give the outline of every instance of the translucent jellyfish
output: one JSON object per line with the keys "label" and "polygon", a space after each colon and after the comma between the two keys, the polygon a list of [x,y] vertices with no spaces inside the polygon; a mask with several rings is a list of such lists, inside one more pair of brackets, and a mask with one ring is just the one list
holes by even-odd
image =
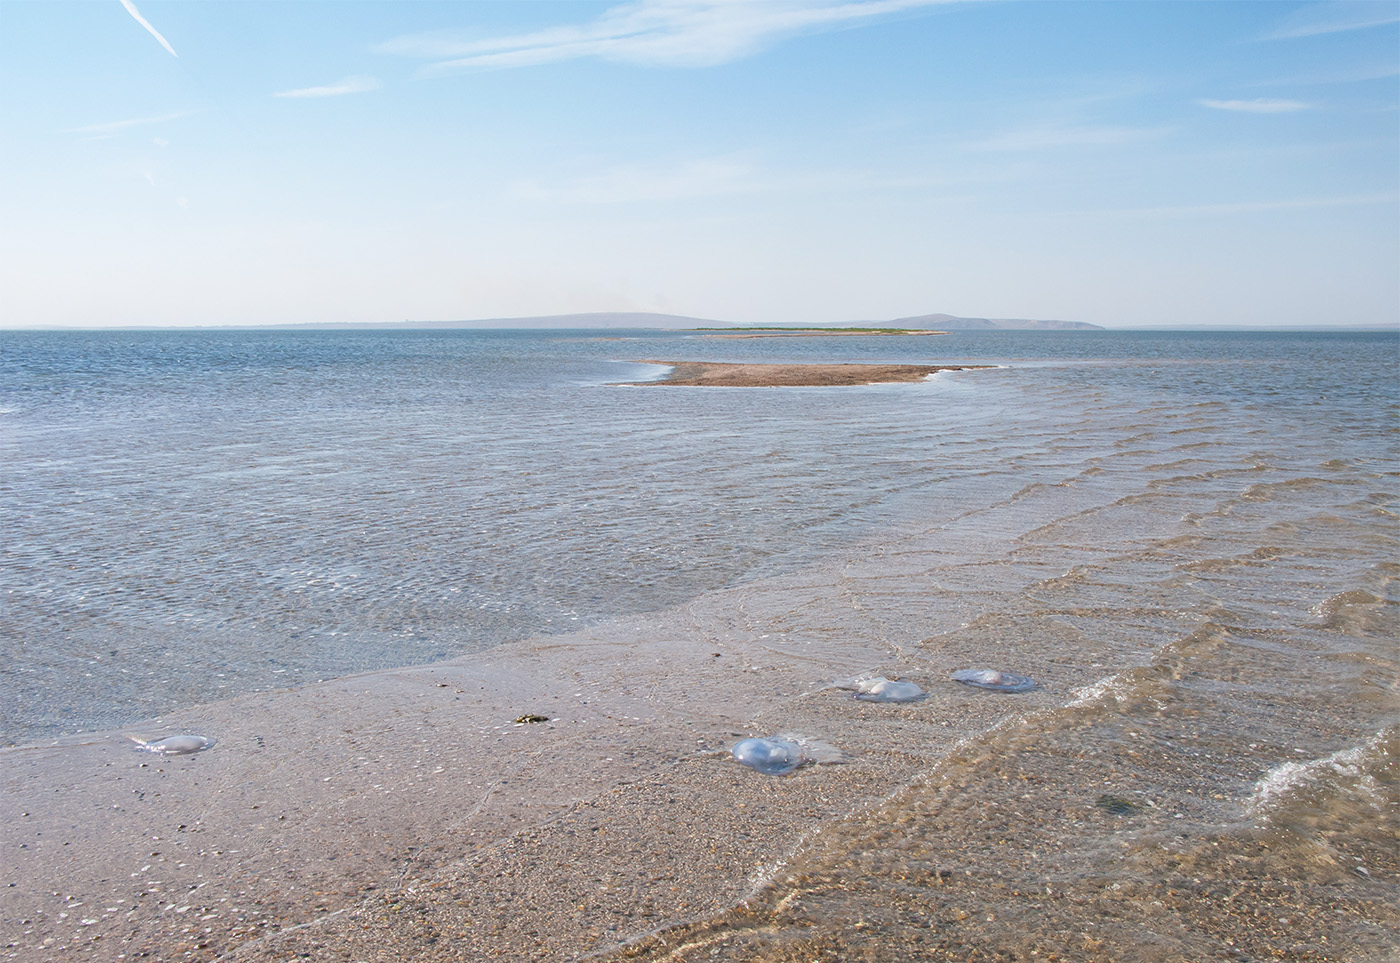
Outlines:
{"label": "translucent jellyfish", "polygon": [[135,736],[127,736],[142,749],[161,755],[186,755],[196,753],[211,747],[214,743],[213,739],[196,735],[183,734],[166,737],[158,740],[145,740]]}
{"label": "translucent jellyfish", "polygon": [[926,693],[917,685],[911,682],[892,680],[882,677],[857,680],[855,698],[859,700],[877,702],[911,702],[926,698]]}
{"label": "translucent jellyfish", "polygon": [[1007,672],[983,669],[964,669],[955,671],[951,675],[952,679],[970,686],[1002,692],[1023,692],[1035,688],[1036,684],[1031,678]]}
{"label": "translucent jellyfish", "polygon": [[785,738],[775,737],[755,737],[742,740],[733,747],[732,754],[736,761],[760,772],[771,775],[782,775],[793,771],[813,761],[808,757],[799,743]]}

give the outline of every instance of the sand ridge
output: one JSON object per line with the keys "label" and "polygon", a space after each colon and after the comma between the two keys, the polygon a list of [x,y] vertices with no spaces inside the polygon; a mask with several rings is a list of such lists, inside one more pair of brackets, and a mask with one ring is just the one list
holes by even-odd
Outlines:
{"label": "sand ridge", "polygon": [[855,364],[798,364],[738,363],[646,360],[637,363],[664,365],[671,368],[669,374],[660,380],[629,383],[648,385],[739,387],[790,387],[845,386],[919,382],[931,375],[944,371],[956,371],[989,366],[981,365]]}

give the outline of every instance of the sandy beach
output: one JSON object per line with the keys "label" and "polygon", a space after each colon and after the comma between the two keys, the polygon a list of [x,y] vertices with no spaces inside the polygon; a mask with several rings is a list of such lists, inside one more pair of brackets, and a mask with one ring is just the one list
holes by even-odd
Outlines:
{"label": "sandy beach", "polygon": [[679,386],[757,387],[848,386],[859,385],[917,382],[941,371],[957,371],[976,366],[892,364],[785,364],[686,362],[647,360],[640,363],[670,366],[672,370],[661,380],[637,383]]}
{"label": "sandy beach", "polygon": [[[1389,900],[1398,873],[1391,825],[1326,825],[1332,847],[1347,858],[1319,863],[1269,827],[1252,836],[1213,837],[1204,827],[1237,796],[1228,774],[1263,772],[1269,761],[1229,756],[1202,773],[1199,760],[1165,748],[1144,754],[1122,747],[1115,698],[1086,697],[1083,684],[1108,670],[1076,662],[1066,636],[1012,649],[976,628],[947,632],[943,614],[908,590],[927,553],[883,554],[712,594],[679,609],[430,666],[356,677],[191,709],[141,727],[5,752],[6,900],[3,941],[9,959],[324,961],[939,959],[1186,960],[1173,941],[1205,938],[1248,959],[1381,961],[1400,914]],[[773,778],[738,765],[727,751],[741,737],[781,733],[830,741],[844,759]],[[1162,715],[1135,719],[1147,747],[1187,744],[1211,706],[1161,688],[1152,668],[1139,676]],[[1037,690],[1008,697],[951,683],[948,671],[1000,657],[1038,680]],[[909,704],[863,703],[830,683],[875,671],[921,684],[929,698]],[[217,745],[197,755],[164,758],[139,750],[128,736],[210,735]],[[1103,847],[1161,837],[1165,864],[1106,868]],[[1144,776],[1175,795],[1145,801],[1131,792]],[[1159,847],[1133,845],[1139,863]]]}
{"label": "sandy beach", "polygon": [[[569,959],[618,947],[669,923],[710,918],[750,895],[817,829],[883,799],[966,732],[1026,706],[947,685],[940,699],[911,706],[872,706],[826,684],[878,666],[898,672],[897,645],[875,632],[860,640],[830,634],[820,613],[851,605],[828,574],[717,595],[667,616],[659,638],[655,619],[629,621],[439,665],[351,678],[189,710],[140,727],[5,752],[6,904],[4,944],[14,959],[282,960],[289,957],[428,960]],[[768,777],[735,764],[727,750],[743,736],[790,732],[820,735],[840,723],[847,763],[806,767],[790,777]],[[217,745],[195,756],[163,757],[141,751],[127,736],[162,736],[174,732],[207,734]],[[965,725],[952,729],[931,709],[951,700]],[[545,722],[517,724],[525,714],[547,717]]]}

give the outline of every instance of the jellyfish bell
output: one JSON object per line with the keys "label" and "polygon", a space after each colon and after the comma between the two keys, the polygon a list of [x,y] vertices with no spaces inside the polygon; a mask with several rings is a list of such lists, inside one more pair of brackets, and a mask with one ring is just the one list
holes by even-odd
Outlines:
{"label": "jellyfish bell", "polygon": [[784,737],[755,737],[742,740],[732,748],[733,758],[743,765],[769,775],[781,775],[794,771],[812,760],[807,757],[799,743]]}
{"label": "jellyfish bell", "polygon": [[876,702],[910,702],[924,699],[927,695],[922,688],[912,682],[893,680],[881,677],[859,680],[854,696],[857,700]]}
{"label": "jellyfish bell", "polygon": [[145,740],[133,735],[128,737],[141,749],[161,755],[169,756],[194,754],[209,748],[214,744],[214,739],[202,736],[187,734],[179,734],[156,740]]}
{"label": "jellyfish bell", "polygon": [[733,758],[745,766],[770,775],[784,775],[806,766],[844,763],[849,759],[844,752],[821,739],[793,733],[782,733],[777,735],[744,739],[735,745],[731,751]]}
{"label": "jellyfish bell", "polygon": [[964,669],[955,671],[951,675],[952,680],[971,686],[1001,692],[1023,692],[1035,688],[1036,684],[1031,678],[1013,673],[986,669]]}

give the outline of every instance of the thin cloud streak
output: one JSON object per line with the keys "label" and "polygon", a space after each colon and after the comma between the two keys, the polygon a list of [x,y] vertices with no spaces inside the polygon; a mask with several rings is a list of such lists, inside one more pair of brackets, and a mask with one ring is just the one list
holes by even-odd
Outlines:
{"label": "thin cloud streak", "polygon": [[378,79],[371,76],[358,75],[345,78],[333,84],[276,92],[272,96],[280,98],[314,98],[331,97],[366,92],[379,89],[382,85]]}
{"label": "thin cloud streak", "polygon": [[1182,217],[1261,213],[1280,211],[1383,205],[1393,205],[1400,201],[1400,192],[1381,193],[1281,200],[1140,208],[1109,209],[1066,212],[1075,216],[1111,216]]}
{"label": "thin cloud streak", "polygon": [[140,13],[131,0],[120,0],[121,4],[132,17],[144,28],[173,56],[178,58],[178,55],[171,45]]}
{"label": "thin cloud streak", "polygon": [[1202,99],[1197,102],[1208,108],[1227,111],[1266,114],[1290,113],[1310,109],[1310,105],[1301,101],[1282,99],[1257,98],[1250,100],[1224,100]]}
{"label": "thin cloud streak", "polygon": [[1400,8],[1392,3],[1349,0],[1338,0],[1338,2],[1319,4],[1304,8],[1285,18],[1276,29],[1265,36],[1265,40],[1297,39],[1327,34],[1371,28],[1400,22]]}
{"label": "thin cloud streak", "polygon": [[1118,145],[1162,136],[1167,133],[1166,129],[1091,125],[1046,125],[1013,130],[965,145],[966,149],[981,152],[1021,152],[1063,147],[1100,147]]}
{"label": "thin cloud streak", "polygon": [[438,74],[470,69],[495,69],[531,66],[589,57],[641,66],[706,67],[732,62],[755,53],[792,34],[847,25],[920,8],[964,2],[971,0],[635,0],[611,8],[589,24],[551,28],[535,32],[480,40],[456,41],[433,35],[408,36],[389,41],[378,48],[382,52],[441,60],[422,69],[423,74]]}
{"label": "thin cloud streak", "polygon": [[[761,168],[740,154],[653,165],[627,164],[553,184],[522,180],[512,185],[511,194],[523,200],[563,204],[602,205],[683,201],[746,195],[817,194],[827,198],[837,194],[893,191],[943,189],[952,185],[956,179],[938,175],[894,176],[858,170],[773,171]],[[942,201],[966,201],[967,195],[945,195]]]}
{"label": "thin cloud streak", "polygon": [[516,185],[514,193],[523,199],[554,202],[588,204],[605,204],[666,201],[756,192],[761,187],[754,179],[755,172],[747,163],[729,158],[712,158],[687,162],[668,169],[633,166],[620,167],[592,176],[574,179],[560,186],[547,187],[535,182],[523,182]]}
{"label": "thin cloud streak", "polygon": [[127,128],[164,123],[190,116],[196,112],[192,111],[182,111],[156,116],[115,121],[89,125],[61,130],[60,133],[95,135],[99,137],[107,137]]}

